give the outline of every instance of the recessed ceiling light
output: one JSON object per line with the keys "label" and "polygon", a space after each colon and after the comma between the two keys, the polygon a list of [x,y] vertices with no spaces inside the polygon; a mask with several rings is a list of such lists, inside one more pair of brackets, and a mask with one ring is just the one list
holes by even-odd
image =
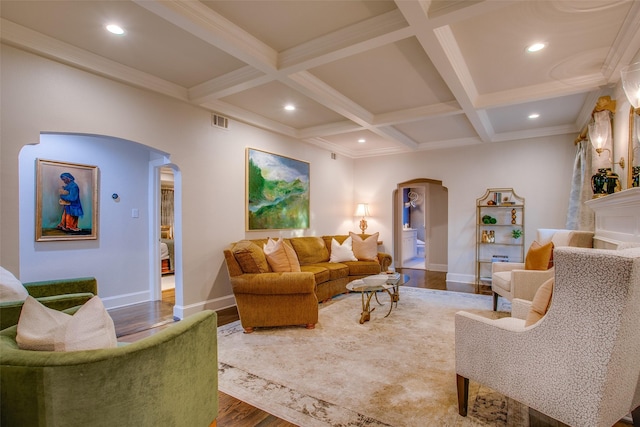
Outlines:
{"label": "recessed ceiling light", "polygon": [[362,143],[361,144],[366,142],[367,141],[363,138],[359,138],[361,139],[358,139],[358,143]]}
{"label": "recessed ceiling light", "polygon": [[286,105],[285,105],[284,109],[288,111],[293,111],[297,108],[294,105],[290,104]]}
{"label": "recessed ceiling light", "polygon": [[535,119],[540,117],[540,114],[536,113],[533,113],[528,116],[529,119]]}
{"label": "recessed ceiling light", "polygon": [[541,43],[535,43],[529,46],[528,46],[526,50],[531,53],[539,51],[545,48],[547,44],[539,42]]}
{"label": "recessed ceiling light", "polygon": [[110,24],[106,26],[106,29],[110,32],[117,35],[123,35],[125,32],[123,28],[115,24]]}

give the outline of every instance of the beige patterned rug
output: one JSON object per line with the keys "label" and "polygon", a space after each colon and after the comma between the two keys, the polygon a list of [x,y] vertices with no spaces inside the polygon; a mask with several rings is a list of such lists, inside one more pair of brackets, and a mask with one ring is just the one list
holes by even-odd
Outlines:
{"label": "beige patterned rug", "polygon": [[400,304],[385,319],[389,301],[381,296],[382,307],[377,307],[368,323],[359,324],[361,302],[359,294],[343,295],[321,305],[317,327],[310,331],[302,327],[262,328],[251,334],[244,334],[238,321],[218,328],[219,374],[219,390],[286,420],[303,427],[350,426],[528,426],[528,409],[522,405],[471,381],[469,414],[466,418],[458,415],[455,378],[454,331],[454,314],[461,309],[494,318],[507,315],[508,303],[502,305],[498,313],[492,312],[492,296],[412,288],[401,288]]}

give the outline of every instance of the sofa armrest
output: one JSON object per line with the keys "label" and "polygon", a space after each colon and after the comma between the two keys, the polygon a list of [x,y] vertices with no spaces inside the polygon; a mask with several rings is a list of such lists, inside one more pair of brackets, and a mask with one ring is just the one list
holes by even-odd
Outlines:
{"label": "sofa armrest", "polygon": [[377,255],[381,268],[381,272],[385,272],[388,270],[392,263],[392,259],[391,255],[386,253],[380,252],[379,251]]}
{"label": "sofa armrest", "polygon": [[511,271],[517,269],[524,269],[524,263],[508,262],[493,262],[492,265],[492,273],[508,271]]}
{"label": "sofa armrest", "polygon": [[[75,293],[73,294],[60,295],[37,298],[38,301],[49,308],[61,311],[82,305],[95,295],[91,293]],[[7,302],[0,303],[0,331],[17,324],[19,320],[24,301]]]}
{"label": "sofa armrest", "polygon": [[82,277],[84,278],[79,278],[52,280],[24,283],[24,286],[32,297],[37,298],[60,295],[82,293],[90,293],[94,295],[98,295],[97,284],[97,280],[93,277]]}
{"label": "sofa armrest", "polygon": [[243,274],[239,276],[234,276],[230,278],[234,294],[259,294],[263,295],[292,294],[304,294],[315,293],[316,286],[314,273],[308,272],[270,272],[272,273],[248,274]]}

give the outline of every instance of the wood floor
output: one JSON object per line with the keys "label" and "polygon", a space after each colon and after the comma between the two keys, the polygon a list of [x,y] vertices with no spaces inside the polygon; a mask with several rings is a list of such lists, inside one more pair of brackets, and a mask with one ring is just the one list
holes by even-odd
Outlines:
{"label": "wood floor", "polygon": [[[156,333],[174,323],[173,314],[173,307],[175,299],[174,293],[170,290],[163,292],[163,301],[158,301],[138,304],[108,311],[114,321],[118,340],[122,342],[134,342]],[[274,416],[219,391],[219,413],[216,426],[223,427],[291,427],[295,425]],[[446,273],[427,271],[419,269],[398,269],[401,273],[409,275],[411,280],[404,285],[413,287],[474,293],[476,288],[472,285],[458,284],[446,284]],[[563,427],[564,425],[541,414],[534,412],[530,421],[532,427]],[[219,326],[239,320],[236,307],[217,311]],[[627,423],[619,422],[613,427],[629,427]],[[484,289],[482,293],[488,292]]]}

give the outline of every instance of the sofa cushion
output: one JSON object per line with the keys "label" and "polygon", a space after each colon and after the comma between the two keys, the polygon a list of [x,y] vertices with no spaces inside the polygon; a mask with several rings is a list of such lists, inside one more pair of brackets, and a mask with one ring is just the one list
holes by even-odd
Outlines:
{"label": "sofa cushion", "polygon": [[550,264],[554,246],[553,242],[549,242],[544,245],[540,245],[537,241],[534,241],[527,252],[525,260],[525,270],[548,270]]}
{"label": "sofa cushion", "polygon": [[323,239],[320,237],[296,237],[289,240],[296,253],[301,266],[306,265],[329,261],[329,254]]}
{"label": "sofa cushion", "polygon": [[352,239],[353,245],[353,252],[357,259],[361,261],[365,260],[372,261],[378,261],[377,254],[377,242],[379,233],[377,232],[364,239],[360,235],[350,232],[349,235]]}
{"label": "sofa cushion", "polygon": [[25,300],[29,294],[25,287],[22,284],[13,274],[4,268],[0,266],[0,302],[21,301]]}
{"label": "sofa cushion", "polygon": [[542,285],[538,289],[532,301],[530,310],[525,321],[525,327],[532,325],[542,319],[549,309],[551,302],[555,279],[553,277],[549,279]]}
{"label": "sofa cushion", "polygon": [[313,264],[311,265],[301,265],[301,272],[309,272],[313,273],[316,285],[329,281],[331,277],[330,271],[326,268],[322,266]]}
{"label": "sofa cushion", "polygon": [[244,273],[254,273],[252,274],[271,272],[270,268],[263,250],[256,244],[247,240],[243,240],[236,243],[233,247],[232,252],[239,265]]}
{"label": "sofa cushion", "polygon": [[273,239],[269,238],[263,249],[268,263],[271,268],[274,272],[300,272],[300,265],[296,254],[292,247],[281,238],[274,241]]}
{"label": "sofa cushion", "polygon": [[378,274],[381,272],[381,268],[380,264],[376,261],[359,261],[353,262],[349,261],[343,263],[349,268],[349,276],[363,276],[367,275]]}
{"label": "sofa cushion", "polygon": [[331,241],[330,260],[331,263],[338,263],[346,261],[357,261],[352,248],[352,237],[347,237],[341,244],[333,237]]}
{"label": "sofa cushion", "polygon": [[20,349],[27,350],[54,351],[75,351],[114,348],[118,345],[113,321],[107,312],[100,298],[95,296],[82,306],[73,316],[44,306],[30,295],[25,301],[17,327],[16,341]]}
{"label": "sofa cushion", "polygon": [[325,268],[329,271],[329,280],[334,280],[349,277],[349,268],[346,264],[342,263],[324,262],[326,263],[318,263],[313,265],[315,266]]}

